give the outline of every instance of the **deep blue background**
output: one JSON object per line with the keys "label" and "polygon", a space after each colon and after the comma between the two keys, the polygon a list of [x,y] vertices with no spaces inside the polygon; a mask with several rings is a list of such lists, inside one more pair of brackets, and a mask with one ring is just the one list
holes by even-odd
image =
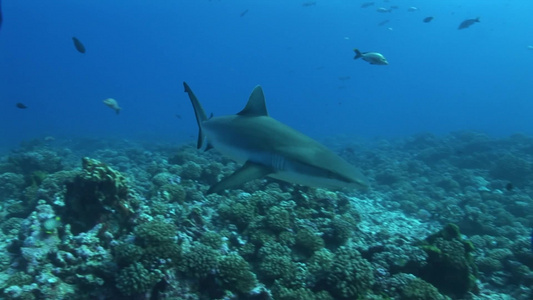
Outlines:
{"label": "deep blue background", "polygon": [[[495,136],[517,133],[533,134],[533,51],[526,48],[533,43],[532,1],[404,1],[376,2],[376,6],[360,9],[362,1],[340,0],[318,0],[314,6],[303,7],[303,1],[269,0],[231,1],[227,0],[109,1],[3,0],[4,21],[0,35],[0,147],[10,147],[21,140],[49,136],[62,137],[77,136],[163,139],[177,142],[194,139],[197,131],[192,109],[181,84],[186,80],[200,99],[205,109],[218,115],[235,113],[243,107],[255,84],[263,85],[270,115],[314,137],[343,134],[365,137],[393,137],[422,132],[444,133],[457,130],[479,130]],[[389,61],[389,66],[375,66],[353,58],[353,47],[383,53]],[[101,102],[108,97],[116,98],[124,110],[118,116]],[[463,19],[479,17],[482,21],[465,30],[456,30]],[[88,50],[84,55],[75,51],[71,36],[79,38]],[[377,13],[376,7],[398,5],[399,9],[389,13]],[[30,107],[24,111],[14,107],[18,101]],[[430,24],[421,22],[426,15],[436,17]],[[419,7],[417,12],[407,12],[408,5]],[[376,25],[386,19],[391,21],[383,26]],[[247,9],[248,13],[240,18],[240,13]],[[339,80],[348,75],[350,80]]]}

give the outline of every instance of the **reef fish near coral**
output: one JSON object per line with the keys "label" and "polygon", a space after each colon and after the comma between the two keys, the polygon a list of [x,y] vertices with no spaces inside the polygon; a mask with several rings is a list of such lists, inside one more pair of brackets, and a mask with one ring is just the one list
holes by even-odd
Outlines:
{"label": "reef fish near coral", "polygon": [[365,2],[363,3],[362,3],[360,7],[362,8],[366,8],[374,5],[374,2]]}
{"label": "reef fish near coral", "polygon": [[363,52],[359,51],[357,48],[353,50],[356,54],[353,59],[356,59],[361,58],[366,61],[373,65],[388,65],[388,61],[386,59],[381,53],[375,52]]}
{"label": "reef fish near coral", "polygon": [[480,17],[473,19],[468,19],[461,22],[458,28],[459,30],[468,28],[469,27],[476,23],[480,22]]}
{"label": "reef fish near coral", "polygon": [[0,29],[2,24],[3,19],[2,12],[1,4],[1,0],[0,1]]}
{"label": "reef fish near coral", "polygon": [[20,103],[16,103],[16,107],[20,109],[24,109],[28,108],[25,104],[18,102]]}
{"label": "reef fish near coral", "polygon": [[78,52],[82,53],[82,54],[86,52],[85,46],[82,44],[80,40],[75,37],[72,37],[73,42],[75,47]]}
{"label": "reef fish near coral", "polygon": [[114,110],[115,110],[116,114],[118,115],[120,112],[121,108],[116,100],[112,98],[108,98],[103,101],[104,104]]}
{"label": "reef fish near coral", "polygon": [[215,148],[240,163],[245,163],[242,167],[210,188],[207,193],[217,193],[227,189],[236,187],[250,180],[262,178],[266,176],[285,181],[302,185],[323,187],[336,189],[343,188],[366,188],[368,184],[367,180],[358,169],[318,142],[288,126],[270,117],[267,112],[263,91],[259,85],[255,87],[245,108],[237,114],[210,118],[208,119],[202,106],[188,85],[184,82],[185,92],[187,92],[194,109],[199,129],[198,148],[202,148],[205,142],[205,149]]}

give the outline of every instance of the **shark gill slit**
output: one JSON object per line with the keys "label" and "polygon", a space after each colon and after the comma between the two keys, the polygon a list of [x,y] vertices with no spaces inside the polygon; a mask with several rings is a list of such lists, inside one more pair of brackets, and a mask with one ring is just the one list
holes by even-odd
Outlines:
{"label": "shark gill slit", "polygon": [[285,169],[286,160],[282,157],[283,156],[273,154],[271,160],[271,164],[274,169],[278,171],[284,171]]}

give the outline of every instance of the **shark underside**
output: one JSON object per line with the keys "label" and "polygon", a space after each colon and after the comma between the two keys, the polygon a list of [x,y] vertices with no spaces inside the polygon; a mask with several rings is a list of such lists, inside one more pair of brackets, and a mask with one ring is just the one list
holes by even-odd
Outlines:
{"label": "shark underside", "polygon": [[347,188],[367,188],[368,182],[359,170],[326,147],[309,137],[286,125],[270,117],[267,112],[263,92],[260,86],[255,87],[245,108],[239,114],[207,118],[202,106],[188,85],[184,81],[184,86],[193,106],[199,128],[197,148],[214,149],[244,165],[240,168],[209,188],[208,193],[219,193],[227,189],[235,188],[250,180],[269,177],[306,186],[323,187],[334,189]]}

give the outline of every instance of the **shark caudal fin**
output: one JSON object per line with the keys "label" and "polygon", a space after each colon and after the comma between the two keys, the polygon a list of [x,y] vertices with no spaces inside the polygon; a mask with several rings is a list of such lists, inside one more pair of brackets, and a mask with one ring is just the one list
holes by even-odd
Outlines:
{"label": "shark caudal fin", "polygon": [[205,140],[202,129],[202,123],[207,120],[207,117],[203,108],[201,104],[190,88],[186,82],[183,82],[183,83],[185,90],[189,97],[194,110],[199,130],[197,145],[198,149],[202,148],[203,144]]}

